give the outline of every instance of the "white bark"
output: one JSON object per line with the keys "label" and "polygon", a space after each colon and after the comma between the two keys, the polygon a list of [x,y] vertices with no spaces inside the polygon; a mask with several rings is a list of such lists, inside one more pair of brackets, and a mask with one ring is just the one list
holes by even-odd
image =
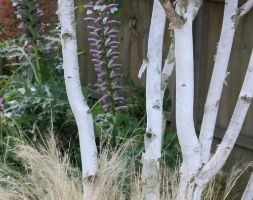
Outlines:
{"label": "white bark", "polygon": [[218,46],[213,72],[205,106],[205,110],[202,122],[199,139],[201,144],[201,155],[202,163],[204,164],[208,162],[210,156],[211,148],[216,121],[218,112],[219,105],[222,92],[223,86],[225,82],[229,60],[232,48],[238,12],[237,10],[238,6],[238,0],[226,0],[224,12],[224,15],[222,29],[220,39]]}
{"label": "white bark", "polygon": [[244,121],[249,108],[252,101],[253,95],[253,57],[253,52],[252,52],[249,65],[247,71],[241,91],[231,120],[227,130],[221,143],[217,149],[214,155],[210,160],[203,168],[200,172],[195,179],[195,182],[199,188],[203,188],[221,169],[224,165],[233,148],[241,130]]}
{"label": "white bark", "polygon": [[192,199],[188,195],[190,194],[192,189],[190,185],[191,180],[199,171],[201,167],[200,150],[200,146],[195,130],[193,118],[194,87],[194,71],[193,48],[192,21],[193,21],[195,8],[193,4],[189,3],[187,13],[184,15],[188,18],[186,22],[182,28],[174,28],[175,34],[175,48],[176,70],[176,116],[177,132],[182,152],[183,162],[181,168],[181,173],[178,200],[183,200]]}
{"label": "white bark", "polygon": [[61,39],[62,47],[63,63],[65,83],[67,92],[68,99],[72,110],[74,114],[78,128],[79,137],[80,143],[81,156],[82,166],[82,170],[84,182],[84,194],[88,196],[90,192],[89,186],[88,179],[96,175],[98,169],[97,156],[97,148],[96,148],[92,115],[83,95],[80,81],[78,61],[77,48],[76,34],[74,14],[74,4],[73,0],[58,0],[58,12],[60,21],[61,29]]}
{"label": "white bark", "polygon": [[146,133],[144,137],[145,147],[145,153],[143,153],[142,162],[143,162],[142,177],[144,183],[143,187],[144,195],[146,200],[155,200],[160,198],[158,170],[159,168],[159,164],[158,160],[161,155],[162,133],[162,123],[163,119],[162,110],[163,103],[162,99],[161,86],[162,55],[163,49],[163,41],[165,28],[166,16],[164,11],[158,0],[155,0],[154,3],[150,29],[149,36],[147,57],[146,64],[147,68],[146,87],[146,102],[147,120],[147,124]]}
{"label": "white bark", "polygon": [[253,7],[253,0],[247,0],[247,1],[244,5],[240,7],[240,16],[243,16],[247,14]]}
{"label": "white bark", "polygon": [[252,172],[249,180],[245,190],[244,192],[241,200],[253,200],[253,172]]}

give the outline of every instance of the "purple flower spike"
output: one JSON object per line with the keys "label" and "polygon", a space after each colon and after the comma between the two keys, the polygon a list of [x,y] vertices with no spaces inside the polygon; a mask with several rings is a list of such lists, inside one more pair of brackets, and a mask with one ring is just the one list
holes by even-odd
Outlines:
{"label": "purple flower spike", "polygon": [[[16,18],[20,20],[22,22],[18,25],[18,29],[22,30],[22,32],[24,32],[23,38],[26,40],[24,41],[26,49],[31,50],[30,46],[34,46],[34,42],[35,40],[38,45],[43,44],[42,46],[44,46],[45,42],[45,27],[46,25],[42,23],[42,20],[43,12],[40,8],[38,2],[38,0],[28,0],[30,1],[24,0],[11,0],[12,4],[12,5],[15,9]],[[43,49],[44,53],[50,49],[50,47]]]}
{"label": "purple flower spike", "polygon": [[123,110],[124,106],[124,98],[119,94],[122,89],[120,85],[122,76],[119,72],[122,65],[118,63],[118,58],[121,53],[117,50],[120,43],[118,40],[118,36],[119,32],[117,29],[120,24],[120,21],[113,19],[112,14],[118,10],[118,4],[106,4],[99,0],[89,3],[85,6],[87,10],[87,17],[83,19],[88,23],[89,36],[88,41],[90,45],[90,51],[97,76],[97,84],[98,88],[101,93],[102,97],[101,102],[105,111],[109,111],[113,113],[119,110]]}

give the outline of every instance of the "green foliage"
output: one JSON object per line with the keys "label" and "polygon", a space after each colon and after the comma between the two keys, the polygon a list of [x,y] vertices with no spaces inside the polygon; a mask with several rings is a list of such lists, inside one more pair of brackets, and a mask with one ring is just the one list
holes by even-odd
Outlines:
{"label": "green foliage", "polygon": [[[3,67],[3,71],[5,71],[9,74],[13,74],[17,73],[22,75],[23,77],[28,79],[32,82],[40,83],[44,83],[50,80],[51,73],[54,73],[55,69],[59,68],[59,64],[61,63],[61,59],[58,55],[58,50],[60,46],[60,40],[56,36],[60,33],[57,29],[56,31],[52,31],[49,33],[53,36],[48,36],[44,38],[43,45],[31,46],[34,48],[28,48],[27,43],[24,37],[19,38],[14,40],[8,40],[0,44],[0,59],[5,59],[9,62]],[[49,52],[50,48],[54,48],[54,52]]]}
{"label": "green foliage", "polygon": [[63,117],[67,120],[71,116],[71,112],[68,105],[66,98],[66,94],[62,83],[52,81],[47,85],[38,84],[33,84],[29,81],[20,76],[13,76],[11,77],[0,77],[0,81],[2,86],[0,91],[0,95],[5,99],[5,104],[4,115],[5,117],[14,119],[17,124],[20,124],[21,128],[25,134],[34,134],[32,127],[38,126],[40,130],[44,130],[46,131],[48,127],[50,127],[51,120],[53,120],[56,130],[59,131],[64,121],[62,121]]}

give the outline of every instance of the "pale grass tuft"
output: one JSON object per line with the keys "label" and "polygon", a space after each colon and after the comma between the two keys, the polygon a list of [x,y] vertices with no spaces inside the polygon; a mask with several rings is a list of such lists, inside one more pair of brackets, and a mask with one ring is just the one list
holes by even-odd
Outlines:
{"label": "pale grass tuft", "polygon": [[3,194],[6,194],[2,200],[64,200],[82,200],[82,192],[80,178],[78,170],[70,166],[69,159],[67,155],[63,155],[57,150],[56,146],[56,142],[52,136],[47,142],[46,148],[41,146],[38,150],[28,145],[19,145],[14,151],[19,159],[21,160],[25,168],[25,174],[20,173],[9,170],[10,169],[0,171],[2,178],[0,182],[2,186]]}
{"label": "pale grass tuft", "polygon": [[[0,200],[83,200],[81,172],[70,165],[69,157],[65,154],[61,153],[57,148],[57,143],[52,135],[47,141],[45,147],[42,146],[37,149],[28,145],[19,145],[14,151],[17,157],[21,161],[24,168],[21,172],[11,170],[5,165],[0,166]],[[132,142],[128,142],[120,147],[116,150],[107,146],[100,149],[99,164],[100,169],[97,176],[90,185],[95,189],[91,196],[87,200],[143,200],[141,174],[139,168],[135,166],[135,162],[129,153],[129,145]],[[203,193],[203,200],[215,200],[226,199],[237,181],[239,176],[247,169],[245,167],[232,171],[226,183],[224,173],[220,173],[208,186]],[[166,167],[161,167],[160,177],[161,187],[161,200],[172,200],[176,199],[178,189],[179,171],[178,169],[173,170]]]}

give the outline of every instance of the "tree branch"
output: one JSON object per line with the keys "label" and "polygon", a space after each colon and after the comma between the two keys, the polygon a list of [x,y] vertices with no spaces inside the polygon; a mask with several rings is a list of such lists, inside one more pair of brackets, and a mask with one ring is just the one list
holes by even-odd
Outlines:
{"label": "tree branch", "polygon": [[238,4],[238,0],[228,0],[225,5],[223,22],[221,34],[216,56],[214,67],[210,84],[206,101],[205,106],[205,110],[202,122],[199,139],[202,147],[201,150],[201,159],[204,164],[208,162],[209,160],[214,131],[218,112],[220,100],[222,93],[223,86],[226,78],[228,65],[233,43],[236,25],[236,22],[232,16],[236,16],[237,12]]}
{"label": "tree branch", "polygon": [[170,0],[160,0],[160,2],[164,9],[167,17],[171,23],[174,27],[181,28],[183,26],[184,22],[184,20],[176,13],[174,8]]}
{"label": "tree branch", "polygon": [[244,192],[241,200],[252,200],[253,198],[253,173],[252,171],[251,176],[248,182],[248,183]]}
{"label": "tree branch", "polygon": [[253,0],[248,0],[246,3],[241,6],[239,10],[240,10],[240,15],[241,17],[247,14],[253,7]]}
{"label": "tree branch", "polygon": [[163,103],[161,87],[162,56],[163,48],[163,41],[165,29],[166,19],[166,15],[163,8],[158,0],[154,0],[153,10],[152,15],[150,28],[149,35],[147,57],[144,61],[140,71],[140,75],[147,68],[146,79],[146,103],[147,123],[146,132],[144,136],[145,152],[143,153],[142,160],[143,166],[142,170],[143,190],[145,200],[160,200],[159,177],[159,162],[158,160],[161,156],[162,135],[163,125],[162,127],[163,117],[162,113],[163,109]]}

